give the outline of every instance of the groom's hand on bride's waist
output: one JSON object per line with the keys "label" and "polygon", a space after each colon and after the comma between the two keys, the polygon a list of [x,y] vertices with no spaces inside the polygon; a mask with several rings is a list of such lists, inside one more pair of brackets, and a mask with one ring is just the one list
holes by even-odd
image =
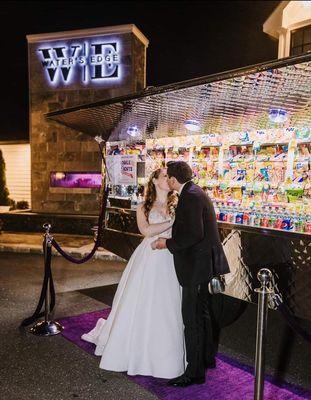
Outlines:
{"label": "groom's hand on bride's waist", "polygon": [[157,240],[153,241],[151,244],[151,248],[154,250],[156,250],[157,246],[156,248],[157,242]]}
{"label": "groom's hand on bride's waist", "polygon": [[158,241],[157,248],[160,249],[165,249],[167,248],[166,241],[168,239],[164,238],[159,238]]}
{"label": "groom's hand on bride's waist", "polygon": [[151,243],[151,246],[153,250],[158,249],[158,250],[165,249],[167,248],[166,243],[166,238],[158,238],[157,240]]}

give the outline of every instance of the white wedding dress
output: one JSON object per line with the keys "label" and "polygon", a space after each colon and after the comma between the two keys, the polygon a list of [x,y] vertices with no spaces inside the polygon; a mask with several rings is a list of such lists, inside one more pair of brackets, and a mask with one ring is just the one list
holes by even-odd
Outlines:
{"label": "white wedding dress", "polygon": [[[86,334],[82,335],[82,339],[96,344],[95,355],[101,355],[100,368],[113,371],[127,371],[128,375],[144,375],[170,379],[179,376],[184,372],[186,364],[185,357],[183,325],[181,311],[181,288],[177,279],[174,266],[173,257],[167,249],[161,250],[152,250],[151,244],[158,236],[169,237],[171,230],[157,236],[145,238],[133,253],[123,273],[114,298],[111,312],[107,320],[99,319],[94,329]],[[149,215],[149,224],[164,222],[166,218],[154,208]]]}

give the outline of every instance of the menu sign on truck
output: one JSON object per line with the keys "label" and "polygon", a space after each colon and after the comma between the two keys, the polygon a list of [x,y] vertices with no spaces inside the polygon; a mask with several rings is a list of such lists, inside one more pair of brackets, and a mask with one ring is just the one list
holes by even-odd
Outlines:
{"label": "menu sign on truck", "polygon": [[120,167],[119,184],[132,185],[136,185],[137,175],[137,155],[120,155]]}
{"label": "menu sign on truck", "polygon": [[108,175],[110,183],[117,185],[136,185],[137,177],[137,155],[109,155],[106,159],[106,163],[108,171]]}

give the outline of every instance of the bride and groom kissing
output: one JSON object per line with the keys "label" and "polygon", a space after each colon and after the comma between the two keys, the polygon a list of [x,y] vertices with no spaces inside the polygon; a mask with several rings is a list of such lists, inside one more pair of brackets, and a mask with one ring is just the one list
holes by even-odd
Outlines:
{"label": "bride and groom kissing", "polygon": [[182,161],[169,162],[166,168],[158,169],[152,173],[147,186],[145,200],[137,209],[137,219],[138,227],[144,238],[132,255],[123,273],[114,298],[111,311],[107,320],[100,318],[92,331],[83,335],[82,339],[96,344],[95,354],[101,356],[100,367],[107,370],[125,372],[130,375],[145,375],[169,379],[167,385],[182,387],[204,383],[207,369],[215,367],[216,337],[213,311],[211,305],[212,296],[208,290],[208,284],[214,275],[222,275],[229,272],[228,264],[220,241],[215,214],[212,202],[201,188],[192,182],[193,173],[189,165]]}

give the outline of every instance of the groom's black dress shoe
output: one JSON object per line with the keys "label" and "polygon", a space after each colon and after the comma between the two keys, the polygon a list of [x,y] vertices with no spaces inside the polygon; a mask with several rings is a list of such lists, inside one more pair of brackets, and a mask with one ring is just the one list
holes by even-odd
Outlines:
{"label": "groom's black dress shoe", "polygon": [[201,384],[205,383],[205,377],[190,377],[184,374],[179,377],[172,379],[166,383],[170,386],[181,387],[186,387],[195,384]]}

